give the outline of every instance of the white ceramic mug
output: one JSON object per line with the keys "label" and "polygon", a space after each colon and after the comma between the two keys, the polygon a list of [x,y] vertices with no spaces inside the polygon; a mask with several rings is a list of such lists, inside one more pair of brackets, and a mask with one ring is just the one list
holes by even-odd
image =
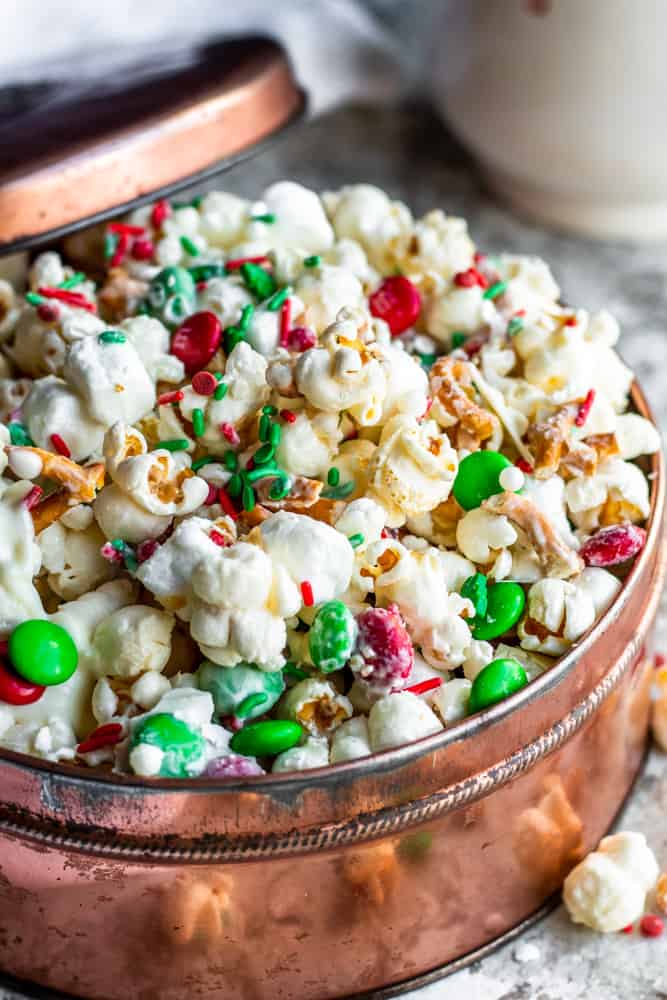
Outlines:
{"label": "white ceramic mug", "polygon": [[513,206],[543,222],[589,235],[649,240],[667,235],[667,2],[658,0],[455,0],[440,4],[434,50],[434,97],[451,128],[479,160],[491,185]]}

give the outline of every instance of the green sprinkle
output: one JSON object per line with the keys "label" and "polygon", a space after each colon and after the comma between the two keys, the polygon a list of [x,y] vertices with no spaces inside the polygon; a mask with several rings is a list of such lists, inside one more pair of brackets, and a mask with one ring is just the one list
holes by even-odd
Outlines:
{"label": "green sprinkle", "polygon": [[127,543],[123,540],[119,538],[111,540],[111,546],[117,551],[122,553],[128,548]]}
{"label": "green sprinkle", "polygon": [[126,343],[126,337],[122,332],[109,330],[101,333],[98,337],[98,342],[104,344],[119,343],[117,344]]}
{"label": "green sprinkle", "polygon": [[354,550],[364,543],[366,537],[361,533],[356,533],[348,537],[349,541]]}
{"label": "green sprinkle", "polygon": [[270,464],[267,462],[260,466],[244,472],[244,478],[249,483],[253,483],[261,479],[273,476],[278,475],[280,471],[274,464]]}
{"label": "green sprinkle", "polygon": [[292,288],[288,285],[274,293],[264,307],[269,311],[276,311],[280,309],[285,301],[292,293]]}
{"label": "green sprinkle", "polygon": [[226,267],[222,264],[204,264],[202,265],[194,266],[187,269],[192,278],[195,283],[205,282],[214,277],[223,277],[226,273]]}
{"label": "green sprinkle", "polygon": [[215,401],[221,401],[225,396],[228,390],[227,384],[221,381],[214,392],[213,397]]}
{"label": "green sprinkle", "polygon": [[187,450],[190,445],[188,439],[167,439],[169,440],[160,441],[156,446],[156,450],[161,449],[173,452]]}
{"label": "green sprinkle", "polygon": [[216,457],[209,455],[201,457],[192,463],[192,470],[196,472],[197,471],[205,466],[205,465],[210,464],[216,461]]}
{"label": "green sprinkle", "polygon": [[309,677],[308,673],[291,662],[287,662],[283,668],[283,673],[299,680],[307,679]]}
{"label": "green sprinkle", "polygon": [[452,334],[452,349],[457,349],[461,347],[465,342],[467,338],[463,332],[457,331]]}
{"label": "green sprinkle", "polygon": [[192,412],[192,422],[194,435],[197,437],[201,437],[205,433],[206,425],[204,414],[200,408],[194,408]]}
{"label": "green sprinkle", "polygon": [[113,257],[118,244],[118,237],[112,233],[106,233],[104,239],[104,255],[106,259]]}
{"label": "green sprinkle", "polygon": [[269,489],[269,499],[276,501],[282,499],[287,496],[290,491],[292,484],[290,479],[284,471],[278,469],[278,475],[277,482]]}
{"label": "green sprinkle", "polygon": [[191,256],[198,256],[200,252],[198,248],[194,242],[187,236],[184,235],[180,237],[180,242],[183,249]]}
{"label": "green sprinkle", "polygon": [[239,321],[238,328],[245,333],[247,330],[255,310],[255,308],[252,304],[248,304],[242,308],[241,316]]}
{"label": "green sprinkle", "polygon": [[265,693],[257,692],[247,696],[237,707],[234,715],[239,718],[246,718],[254,709],[268,701],[270,697]]}
{"label": "green sprinkle", "polygon": [[45,303],[46,299],[42,296],[34,292],[30,292],[25,295],[25,299],[30,305],[37,306]]}
{"label": "green sprinkle", "polygon": [[139,563],[137,559],[134,554],[127,553],[124,558],[125,567],[129,572],[134,573],[138,568]]}
{"label": "green sprinkle", "polygon": [[327,477],[327,481],[328,485],[334,487],[339,485],[340,479],[340,470],[335,467],[331,467],[328,471]]}
{"label": "green sprinkle", "polygon": [[272,275],[259,265],[247,262],[240,267],[241,275],[249,291],[255,295],[261,300],[266,299],[273,295],[276,290],[276,284]]}
{"label": "green sprinkle", "polygon": [[267,405],[262,408],[262,413],[268,416],[273,416],[278,412],[276,407],[272,405]]}
{"label": "green sprinkle", "polygon": [[17,446],[33,447],[34,443],[29,434],[27,429],[23,424],[16,422],[9,422],[8,427],[11,444]]}
{"label": "green sprinkle", "polygon": [[260,215],[251,216],[251,222],[261,222],[267,224],[273,224],[276,222],[276,218],[275,214],[271,213],[258,214]]}
{"label": "green sprinkle", "polygon": [[511,318],[508,324],[507,329],[507,335],[511,337],[515,336],[522,330],[524,326],[524,322],[523,318],[519,316],[516,316]]}
{"label": "green sprinkle", "polygon": [[229,326],[224,332],[224,343],[226,355],[229,355],[239,342],[245,340],[245,334],[241,329],[235,326]]}
{"label": "green sprinkle", "polygon": [[322,491],[321,496],[328,499],[345,499],[355,490],[356,486],[355,481],[351,480],[337,486]]}
{"label": "green sprinkle", "polygon": [[276,423],[273,423],[270,428],[269,439],[274,448],[278,447],[280,443],[282,434],[282,430],[280,425]]}
{"label": "green sprinkle", "polygon": [[430,369],[437,359],[438,355],[434,353],[426,353],[424,354],[418,354],[419,359],[422,366],[426,369]]}
{"label": "green sprinkle", "polygon": [[223,463],[226,469],[231,472],[236,472],[238,468],[238,457],[235,452],[230,450],[224,453],[223,459]]}
{"label": "green sprinkle", "polygon": [[244,484],[242,492],[242,505],[244,510],[248,512],[252,511],[256,505],[254,490],[249,484]]}
{"label": "green sprinkle", "polygon": [[318,267],[321,263],[321,257],[318,255],[312,255],[304,259],[303,263],[305,267],[310,268]]}
{"label": "green sprinkle", "polygon": [[76,287],[83,282],[87,278],[83,272],[77,272],[58,285],[59,288],[65,290],[69,290]]}
{"label": "green sprinkle", "polygon": [[498,297],[504,293],[508,286],[508,281],[498,281],[493,284],[488,288],[487,288],[483,294],[483,299],[492,300]]}
{"label": "green sprinkle", "polygon": [[240,474],[238,473],[232,476],[227,485],[227,493],[233,498],[237,497],[241,494],[243,487],[243,481]]}
{"label": "green sprinkle", "polygon": [[271,430],[271,420],[268,414],[264,413],[260,419],[259,428],[259,437],[260,441],[265,442],[269,441]]}
{"label": "green sprinkle", "polygon": [[253,456],[253,460],[256,466],[259,465],[264,465],[275,457],[275,447],[269,442],[267,442],[258,449]]}
{"label": "green sprinkle", "polygon": [[196,208],[194,209],[199,209],[202,203],[203,199],[203,195],[199,195],[194,197],[190,203],[191,207]]}

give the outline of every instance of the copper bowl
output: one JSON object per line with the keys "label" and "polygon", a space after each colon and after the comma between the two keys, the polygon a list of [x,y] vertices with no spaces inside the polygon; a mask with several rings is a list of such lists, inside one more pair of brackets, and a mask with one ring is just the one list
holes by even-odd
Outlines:
{"label": "copper bowl", "polygon": [[[651,459],[652,501],[647,544],[610,611],[555,667],[509,700],[434,737],[362,760],[302,774],[252,778],[225,786],[208,779],[177,781],[94,775],[83,768],[55,765],[3,750],[0,754],[0,967],[12,976],[82,997],[115,1000],[206,996],[224,1000],[316,1000],[353,995],[389,996],[457,968],[539,912],[573,865],[609,828],[638,772],[646,745],[651,665],[646,646],[663,583],[665,549],[662,529],[665,482],[662,456]],[[638,412],[651,416],[642,393],[633,389]]]}

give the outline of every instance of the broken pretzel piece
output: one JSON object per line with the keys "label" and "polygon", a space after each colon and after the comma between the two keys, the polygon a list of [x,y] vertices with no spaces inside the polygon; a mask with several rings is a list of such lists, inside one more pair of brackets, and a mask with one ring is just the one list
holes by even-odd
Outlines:
{"label": "broken pretzel piece", "polygon": [[80,466],[72,460],[37,447],[19,446],[11,446],[6,449],[10,468],[18,477],[34,479],[43,477],[60,484],[60,489],[49,495],[31,509],[31,514],[36,534],[53,523],[70,507],[82,503],[89,503],[93,501],[98,491],[104,486],[105,476],[105,467],[103,463],[97,463],[87,466]]}
{"label": "broken pretzel piece", "polygon": [[511,522],[525,533],[547,575],[561,579],[566,579],[583,571],[584,563],[578,555],[557,533],[549,520],[529,497],[513,493],[505,492],[494,495],[483,501],[482,508],[494,514],[506,516]]}
{"label": "broken pretzel piece", "polygon": [[599,464],[608,458],[620,454],[620,449],[614,433],[604,433],[590,436],[571,446],[561,461],[558,472],[566,479],[572,478],[576,476],[589,476],[594,475]]}
{"label": "broken pretzel piece", "polygon": [[473,400],[474,386],[474,368],[470,363],[446,357],[438,359],[431,369],[430,376],[430,384],[432,393],[447,414],[455,420],[454,427],[445,429],[449,435],[451,429],[455,432],[453,444],[459,449],[478,450],[483,442],[491,438],[499,431],[500,425],[497,416],[479,405]]}

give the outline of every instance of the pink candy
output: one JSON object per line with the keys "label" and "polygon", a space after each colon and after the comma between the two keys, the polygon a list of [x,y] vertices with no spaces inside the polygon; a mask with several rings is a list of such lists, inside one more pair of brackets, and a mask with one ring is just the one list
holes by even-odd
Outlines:
{"label": "pink candy", "polygon": [[294,327],[289,330],[281,341],[281,345],[292,351],[301,353],[315,346],[317,342],[317,337],[314,331],[306,327]]}
{"label": "pink candy", "polygon": [[622,563],[634,557],[643,549],[646,539],[646,531],[639,526],[628,523],[603,528],[588,539],[580,549],[579,554],[587,566],[600,567],[608,567]]}
{"label": "pink candy", "polygon": [[237,754],[230,754],[210,761],[205,772],[205,776],[216,778],[234,778],[266,774],[255,758],[242,756]]}
{"label": "pink candy", "polygon": [[388,692],[393,689],[402,689],[404,682],[410,674],[414,663],[414,653],[413,646],[402,618],[396,605],[391,605],[387,608],[371,608],[357,616],[358,634],[356,653],[363,658],[363,664],[360,669],[353,667],[362,679],[374,689]]}

